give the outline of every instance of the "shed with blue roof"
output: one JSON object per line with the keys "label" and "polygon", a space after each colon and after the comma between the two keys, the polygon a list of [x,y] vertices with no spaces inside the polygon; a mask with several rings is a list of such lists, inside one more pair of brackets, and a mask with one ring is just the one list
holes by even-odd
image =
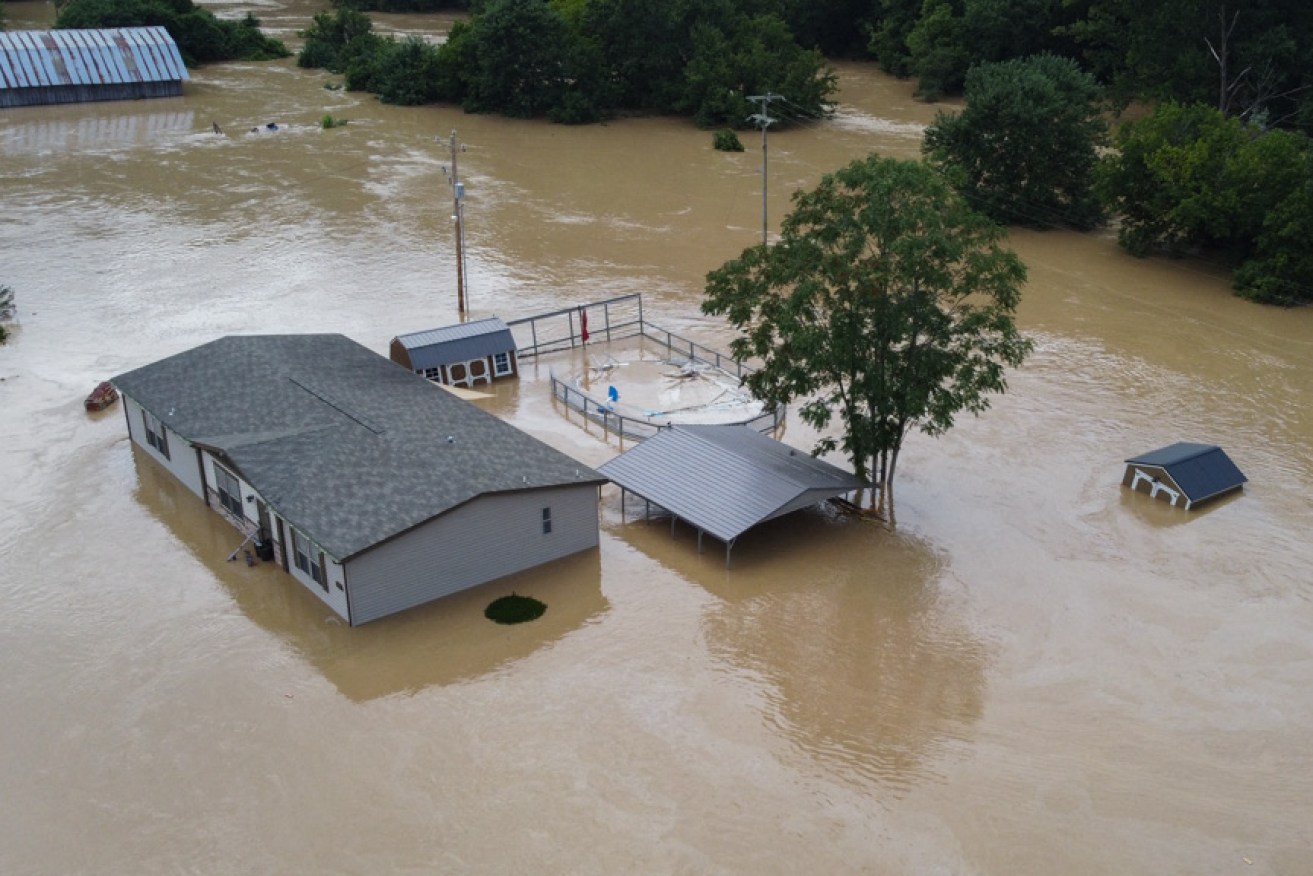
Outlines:
{"label": "shed with blue roof", "polygon": [[1127,487],[1170,502],[1174,506],[1181,504],[1187,509],[1241,488],[1247,479],[1221,448],[1215,445],[1185,442],[1179,442],[1127,460],[1122,484]]}
{"label": "shed with blue roof", "polygon": [[188,73],[176,43],[162,26],[0,32],[0,107],[180,96]]}
{"label": "shed with blue roof", "polygon": [[396,336],[390,343],[389,359],[433,381],[452,386],[467,387],[501,378],[508,378],[517,376],[517,349],[515,340],[507,324],[498,317],[484,319]]}

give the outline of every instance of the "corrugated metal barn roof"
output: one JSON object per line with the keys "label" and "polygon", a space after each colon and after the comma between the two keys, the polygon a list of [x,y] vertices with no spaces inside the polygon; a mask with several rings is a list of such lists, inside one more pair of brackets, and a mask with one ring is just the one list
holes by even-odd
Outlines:
{"label": "corrugated metal barn roof", "polygon": [[1241,486],[1248,480],[1219,446],[1186,442],[1179,442],[1127,460],[1126,464],[1156,467],[1165,470],[1181,489],[1191,503],[1195,504]]}
{"label": "corrugated metal barn roof", "polygon": [[189,76],[176,45],[163,26],[111,29],[0,32],[0,88],[14,89],[188,80]]}
{"label": "corrugated metal barn roof", "polygon": [[415,369],[431,368],[455,362],[466,361],[498,353],[514,351],[517,345],[509,328],[498,316],[398,336],[395,340],[408,351],[412,365]]}
{"label": "corrugated metal barn roof", "polygon": [[599,467],[598,471],[625,489],[655,503],[698,528],[728,543],[755,525],[825,499],[867,486],[854,475],[741,425],[684,425],[665,429],[620,456]]}

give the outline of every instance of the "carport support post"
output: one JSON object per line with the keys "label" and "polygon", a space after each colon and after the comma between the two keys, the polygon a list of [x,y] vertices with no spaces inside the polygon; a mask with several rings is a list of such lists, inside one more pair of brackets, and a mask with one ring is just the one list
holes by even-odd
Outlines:
{"label": "carport support post", "polygon": [[702,552],[703,531],[699,527],[698,534],[698,550],[699,556]]}
{"label": "carport support post", "polygon": [[731,566],[731,551],[737,538],[733,538],[726,542],[726,567],[728,570]]}

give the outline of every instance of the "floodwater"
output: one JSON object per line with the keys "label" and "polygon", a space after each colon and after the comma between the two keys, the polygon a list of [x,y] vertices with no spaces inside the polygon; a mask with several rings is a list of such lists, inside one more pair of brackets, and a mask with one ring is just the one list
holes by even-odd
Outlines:
{"label": "floodwater", "polygon": [[[16,289],[21,323],[0,355],[0,599],[0,702],[0,873],[432,873],[1313,874],[1313,418],[1313,311],[1264,310],[1231,297],[1221,271],[1201,262],[1129,259],[1106,235],[1016,232],[1011,242],[1031,268],[1021,321],[1038,349],[991,411],[936,440],[912,436],[900,464],[898,530],[815,511],[776,521],[739,540],[729,569],[716,542],[699,556],[694,533],[620,510],[618,492],[604,491],[601,549],[351,631],[269,564],[225,563],[236,533],[129,447],[119,408],[88,417],[79,402],[98,380],[231,332],[341,332],[382,353],[393,335],[456,321],[447,138],[458,129],[473,314],[514,317],[640,290],[650,319],[722,349],[730,333],[698,312],[703,275],[760,237],[760,153],[715,154],[708,134],[675,119],[635,119],[582,128],[464,115],[452,108],[401,109],[323,86],[336,78],[287,62],[201,68],[178,99],[0,111],[0,281]],[[774,228],[793,190],[871,150],[910,158],[935,110],[868,66],[842,65],[841,113],[832,121],[770,134],[769,221]],[[1120,488],[1121,459],[1179,439],[1221,443],[1251,480],[1242,494],[1189,515]],[[542,361],[484,405],[586,463],[603,463],[616,449],[553,408]],[[549,603],[540,622],[506,629],[484,621],[482,606],[511,588]],[[317,8],[300,0],[268,0],[252,9],[289,41]],[[379,17],[393,31],[440,34],[446,18]],[[47,5],[8,3],[11,28],[46,24]],[[806,448],[815,437],[794,419],[784,438]],[[324,112],[351,120],[345,128],[319,130]],[[243,404],[237,385],[214,401]]]}

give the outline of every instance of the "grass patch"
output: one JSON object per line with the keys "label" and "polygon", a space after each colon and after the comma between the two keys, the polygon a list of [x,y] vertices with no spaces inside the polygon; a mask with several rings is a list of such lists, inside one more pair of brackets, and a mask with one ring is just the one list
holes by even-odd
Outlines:
{"label": "grass patch", "polygon": [[326,113],[321,119],[321,129],[331,129],[345,126],[349,120],[342,118],[336,118],[330,114]]}
{"label": "grass patch", "polygon": [[545,613],[547,606],[535,598],[513,594],[498,598],[488,605],[484,613],[488,619],[500,624],[513,624],[522,623],[534,620],[540,617]]}

